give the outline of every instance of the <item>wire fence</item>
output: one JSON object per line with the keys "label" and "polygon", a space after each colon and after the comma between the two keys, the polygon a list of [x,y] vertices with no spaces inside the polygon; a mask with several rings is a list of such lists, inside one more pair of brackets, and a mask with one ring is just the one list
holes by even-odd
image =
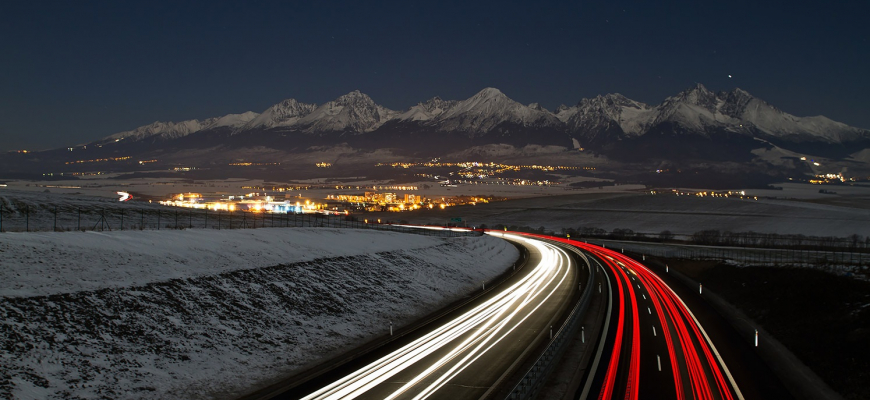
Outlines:
{"label": "wire fence", "polygon": [[815,250],[808,248],[763,248],[695,245],[651,243],[628,241],[590,239],[586,242],[618,251],[627,251],[640,254],[666,258],[697,260],[732,261],[744,265],[754,265],[777,266],[782,265],[805,266],[827,269],[833,272],[870,274],[870,253],[863,251],[839,251]]}
{"label": "wire fence", "polygon": [[393,225],[391,221],[370,220],[352,215],[331,215],[316,213],[275,213],[240,211],[216,211],[204,209],[100,208],[74,207],[58,208],[36,208],[26,207],[13,211],[0,205],[0,232],[81,231],[161,230],[168,229],[247,229],[293,227],[324,227],[358,229],[371,229],[447,237],[470,236],[482,236],[484,231],[457,229],[444,230],[438,229],[423,229],[406,226]]}

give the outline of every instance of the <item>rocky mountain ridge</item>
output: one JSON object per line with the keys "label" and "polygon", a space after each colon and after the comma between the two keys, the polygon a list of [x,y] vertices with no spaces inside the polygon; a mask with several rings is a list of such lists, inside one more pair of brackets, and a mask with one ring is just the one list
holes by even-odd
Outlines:
{"label": "rocky mountain ridge", "polygon": [[352,145],[364,147],[412,147],[416,144],[430,146],[439,140],[453,147],[503,143],[519,146],[536,144],[583,148],[605,152],[618,150],[629,142],[640,148],[654,142],[654,147],[667,148],[668,143],[688,140],[694,146],[720,141],[752,143],[752,140],[771,142],[784,147],[850,147],[857,146],[855,152],[870,145],[870,131],[845,125],[822,116],[798,117],[784,112],[741,89],[715,93],[699,84],[668,98],[654,106],[633,100],[617,93],[581,99],[575,106],[560,106],[554,111],[546,110],[536,103],[525,105],[511,99],[496,88],[485,88],[466,100],[446,100],[436,97],[401,111],[387,109],[357,90],[320,105],[287,99],[259,113],[249,112],[199,121],[159,122],[109,136],[95,143],[102,145],[120,142],[173,142],[194,134],[198,138],[213,136],[209,144],[214,145],[216,133],[251,137],[253,141],[268,142],[277,136],[296,138],[300,144],[321,146],[350,141]]}

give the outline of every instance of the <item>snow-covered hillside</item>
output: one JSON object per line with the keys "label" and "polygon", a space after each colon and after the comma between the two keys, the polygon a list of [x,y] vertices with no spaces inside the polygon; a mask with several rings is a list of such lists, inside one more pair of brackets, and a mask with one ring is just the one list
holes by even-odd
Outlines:
{"label": "snow-covered hillside", "polygon": [[451,239],[373,231],[274,228],[251,231],[208,231],[80,233],[4,233],[0,242],[0,256],[4,261],[0,279],[0,397],[23,399],[102,398],[197,398],[236,397],[276,377],[287,375],[387,332],[389,320],[400,327],[457,299],[506,270],[518,255],[514,247],[493,236]]}

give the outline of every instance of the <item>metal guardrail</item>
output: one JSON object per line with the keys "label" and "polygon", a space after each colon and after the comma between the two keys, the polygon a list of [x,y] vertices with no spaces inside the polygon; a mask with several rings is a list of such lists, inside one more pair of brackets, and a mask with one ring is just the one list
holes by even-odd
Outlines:
{"label": "metal guardrail", "polygon": [[[581,297],[564,323],[554,335],[544,351],[508,395],[505,399],[514,400],[522,400],[533,399],[540,391],[552,371],[558,363],[560,357],[564,352],[566,346],[574,339],[582,317],[589,305],[593,296],[593,290],[587,290]],[[568,249],[581,256],[591,271],[585,287],[590,289],[595,278],[595,269],[584,254],[578,249],[573,246]]]}

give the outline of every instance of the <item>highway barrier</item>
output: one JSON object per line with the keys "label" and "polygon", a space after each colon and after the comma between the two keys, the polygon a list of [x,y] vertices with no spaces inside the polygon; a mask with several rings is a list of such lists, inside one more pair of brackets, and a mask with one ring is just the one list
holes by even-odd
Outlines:
{"label": "highway barrier", "polygon": [[[508,395],[506,399],[515,400],[535,399],[551,373],[558,363],[567,346],[575,340],[582,318],[590,304],[595,290],[584,290],[584,292],[563,324],[553,336],[546,348],[513,389]],[[589,278],[583,286],[590,289],[595,278],[595,269],[583,252],[573,246],[568,248],[580,256],[590,270]]]}

